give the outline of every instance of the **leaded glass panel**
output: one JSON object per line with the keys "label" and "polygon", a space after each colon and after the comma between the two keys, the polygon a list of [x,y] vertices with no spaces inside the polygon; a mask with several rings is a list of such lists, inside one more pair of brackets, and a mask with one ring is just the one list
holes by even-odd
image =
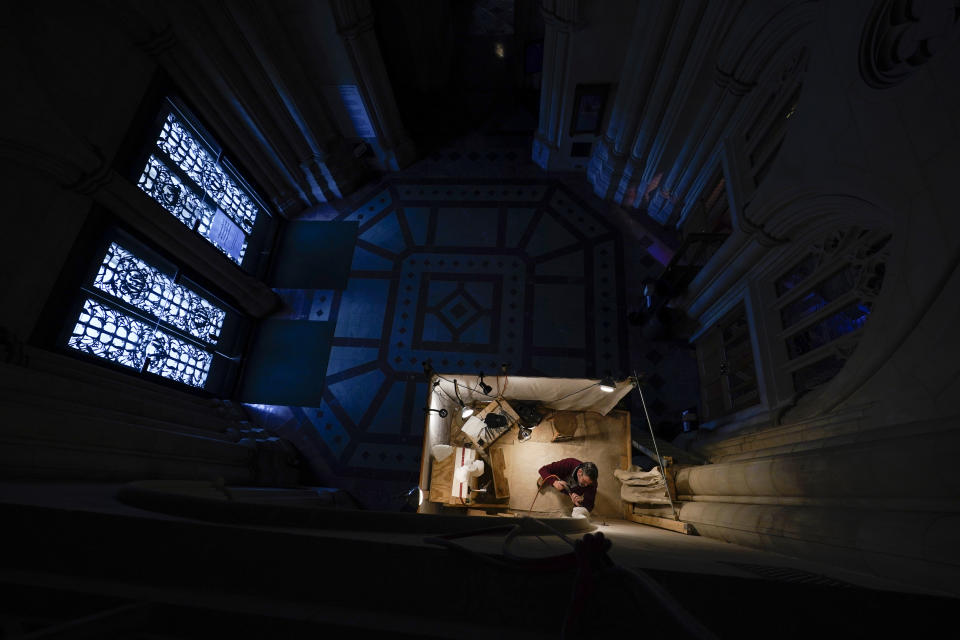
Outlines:
{"label": "leaded glass panel", "polygon": [[165,378],[200,388],[204,386],[213,358],[211,354],[184,340],[179,339],[119,311],[92,299],[86,299],[68,343],[68,347],[138,370],[143,369],[145,363],[149,371]]}
{"label": "leaded glass panel", "polygon": [[171,112],[166,119],[157,141],[157,146],[194,180],[213,201],[243,229],[247,234],[251,233],[259,211],[251,200],[223,170],[212,156],[196,142],[194,138]]}
{"label": "leaded glass panel", "polygon": [[197,232],[238,264],[242,263],[247,243],[246,237],[237,226],[240,238],[231,238],[229,242],[223,242],[224,235],[220,229],[224,224],[216,225],[218,213],[213,211],[172,170],[155,156],[151,155],[145,168],[138,181],[138,186],[152,198],[173,214],[186,225]]}
{"label": "leaded glass panel", "polygon": [[149,358],[147,370],[162,377],[196,387],[202,388],[206,380],[212,360],[212,355],[198,348],[192,344],[158,330],[154,334],[153,339],[146,349],[146,354]]}
{"label": "leaded glass panel", "polygon": [[182,285],[174,283],[172,279],[116,243],[111,243],[94,280],[95,287],[208,343],[216,344],[224,323],[226,312]]}
{"label": "leaded glass panel", "polygon": [[68,340],[68,346],[79,351],[110,360],[124,366],[141,369],[145,358],[145,346],[152,336],[153,328],[91,299],[86,299],[71,336]]}
{"label": "leaded glass panel", "polygon": [[156,156],[151,155],[138,181],[138,186],[166,209],[172,213],[188,227],[193,228],[198,224],[208,226],[213,214],[209,209],[183,181],[161,161]]}
{"label": "leaded glass panel", "polygon": [[789,337],[786,341],[789,357],[792,359],[825,345],[843,336],[851,333],[863,327],[869,316],[872,306],[871,302],[858,302],[850,305]]}

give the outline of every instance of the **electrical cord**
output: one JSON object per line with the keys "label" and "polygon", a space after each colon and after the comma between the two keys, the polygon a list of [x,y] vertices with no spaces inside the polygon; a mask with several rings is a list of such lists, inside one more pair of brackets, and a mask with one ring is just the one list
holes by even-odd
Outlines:
{"label": "electrical cord", "polygon": [[[496,398],[503,394],[494,395],[482,392],[478,389],[469,389],[469,387],[464,387],[472,392],[480,394],[490,398]],[[433,373],[436,377],[453,385],[456,381],[447,378],[437,373]],[[498,392],[499,390],[499,381],[498,383]]]}
{"label": "electrical cord", "polygon": [[599,386],[599,382],[590,385],[579,390],[573,392],[555,400],[551,401],[555,403],[580,393],[589,389],[596,386]]}
{"label": "electrical cord", "polygon": [[434,393],[438,389],[452,402],[455,404],[458,404],[458,401],[447,393],[439,384],[434,384]]}

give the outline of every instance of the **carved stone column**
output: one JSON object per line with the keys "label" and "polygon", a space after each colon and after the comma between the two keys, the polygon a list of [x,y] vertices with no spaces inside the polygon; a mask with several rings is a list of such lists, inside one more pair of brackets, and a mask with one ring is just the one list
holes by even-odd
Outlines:
{"label": "carved stone column", "polygon": [[568,83],[568,71],[572,37],[578,23],[578,0],[543,0],[541,11],[545,22],[544,53],[538,128],[533,142],[532,159],[537,165],[546,170],[551,169],[551,162],[558,152],[564,122],[570,113]]}
{"label": "carved stone column", "polygon": [[332,7],[338,31],[342,38],[356,76],[359,90],[366,107],[379,144],[378,157],[387,170],[398,170],[411,162],[415,156],[415,149],[402,124],[391,86],[374,31],[374,16],[369,0],[334,0]]}
{"label": "carved stone column", "polygon": [[624,65],[619,79],[618,88],[606,131],[600,140],[596,143],[588,166],[587,177],[597,195],[606,199],[613,198],[622,177],[643,111],[646,96],[655,77],[660,52],[669,33],[669,28],[678,9],[675,4],[667,2],[657,2],[637,12]]}
{"label": "carved stone column", "polygon": [[711,441],[697,449],[719,463],[680,469],[676,481],[682,521],[693,524],[701,535],[830,564],[900,582],[956,594],[960,592],[960,572],[955,541],[960,532],[954,479],[943,470],[954,467],[960,441],[956,418],[926,420],[880,427],[882,418],[868,409],[845,416],[832,416]]}

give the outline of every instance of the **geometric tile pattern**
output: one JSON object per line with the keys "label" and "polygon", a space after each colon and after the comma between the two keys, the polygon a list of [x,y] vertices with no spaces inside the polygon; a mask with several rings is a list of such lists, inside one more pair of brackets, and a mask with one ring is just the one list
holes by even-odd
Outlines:
{"label": "geometric tile pattern", "polygon": [[339,479],[354,477],[411,481],[417,476],[427,391],[421,363],[429,360],[439,372],[494,373],[505,362],[518,375],[597,377],[628,372],[622,245],[617,229],[557,181],[530,179],[394,179],[383,182],[363,203],[335,219],[359,222],[359,233],[347,285],[343,291],[304,292],[280,291],[296,314],[316,309],[320,319],[336,323],[321,406],[294,411],[284,434],[301,449],[324,458],[314,463]]}

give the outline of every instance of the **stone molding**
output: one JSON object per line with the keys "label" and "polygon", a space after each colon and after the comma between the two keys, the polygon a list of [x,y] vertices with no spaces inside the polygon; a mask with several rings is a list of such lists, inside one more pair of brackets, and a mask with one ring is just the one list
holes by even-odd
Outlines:
{"label": "stone molding", "polygon": [[859,62],[860,74],[866,84],[875,89],[886,89],[898,86],[931,60],[954,45],[960,36],[960,13],[956,3],[909,0],[876,0],[865,22],[861,36]]}

